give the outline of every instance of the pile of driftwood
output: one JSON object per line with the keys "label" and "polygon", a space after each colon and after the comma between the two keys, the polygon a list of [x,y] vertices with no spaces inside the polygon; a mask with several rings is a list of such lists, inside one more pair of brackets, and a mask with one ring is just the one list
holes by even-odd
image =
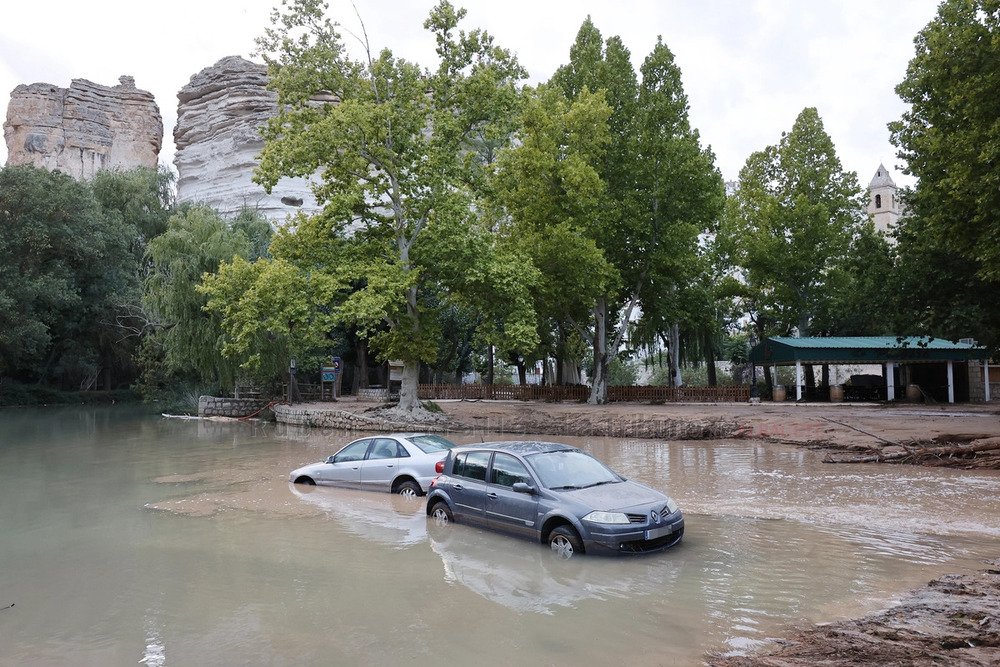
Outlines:
{"label": "pile of driftwood", "polygon": [[889,446],[870,450],[864,454],[839,455],[828,454],[823,462],[830,463],[888,463],[987,469],[1000,469],[1000,437],[990,437],[972,440],[965,443],[938,443],[932,442],[898,443],[886,441]]}

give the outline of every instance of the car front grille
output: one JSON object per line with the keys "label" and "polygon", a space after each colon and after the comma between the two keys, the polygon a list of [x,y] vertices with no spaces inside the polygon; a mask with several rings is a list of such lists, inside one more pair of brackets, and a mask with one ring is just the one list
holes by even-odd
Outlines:
{"label": "car front grille", "polygon": [[646,523],[647,519],[647,515],[643,514],[626,514],[630,522],[634,524],[642,524]]}

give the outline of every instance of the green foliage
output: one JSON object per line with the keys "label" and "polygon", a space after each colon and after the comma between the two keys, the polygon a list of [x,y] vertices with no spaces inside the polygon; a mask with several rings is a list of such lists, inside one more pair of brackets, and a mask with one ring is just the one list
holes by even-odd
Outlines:
{"label": "green foliage", "polygon": [[538,298],[556,330],[560,322],[570,322],[591,343],[595,359],[591,402],[605,402],[609,361],[617,355],[633,311],[669,325],[677,321],[677,313],[684,310],[673,296],[702,270],[698,257],[698,234],[713,226],[723,204],[723,185],[710,151],[701,149],[698,133],[690,127],[680,73],[668,48],[660,41],[643,63],[641,83],[632,68],[629,53],[617,36],[605,41],[589,19],[584,22],[570,51],[570,60],[528,101],[519,146],[508,159],[501,157],[500,201],[543,277]]}
{"label": "green foliage", "polygon": [[815,108],[806,108],[798,117],[791,131],[783,134],[779,143],[751,155],[741,172],[739,190],[728,200],[725,218],[717,240],[721,256],[743,277],[740,291],[745,307],[755,318],[759,330],[766,335],[785,335],[797,328],[800,335],[809,335],[815,321],[828,313],[832,297],[846,287],[844,265],[852,239],[864,226],[862,193],[855,174],[844,171]]}
{"label": "green foliage", "polygon": [[[466,13],[443,1],[434,7],[425,25],[437,41],[438,69],[427,72],[385,50],[359,63],[347,58],[335,23],[323,17],[324,5],[307,0],[292,0],[285,14],[275,13],[272,26],[258,42],[281,108],[262,131],[266,141],[256,179],[268,190],[283,176],[322,175],[314,194],[325,209],[315,220],[301,220],[289,237],[302,234],[319,242],[313,249],[292,238],[283,239],[273,251],[304,273],[328,273],[331,282],[349,286],[331,306],[336,321],[356,328],[382,360],[398,358],[406,361],[400,407],[414,409],[419,362],[433,362],[438,352],[439,322],[435,309],[444,305],[444,297],[502,312],[513,328],[505,335],[531,340],[533,315],[518,273],[508,272],[509,254],[495,249],[474,211],[485,163],[508,136],[518,98],[516,83],[526,74],[509,52],[494,45],[492,37],[482,30],[459,31],[457,26]],[[333,91],[337,97],[317,97],[318,91]]]}
{"label": "green foliage", "polygon": [[1000,293],[1000,279],[987,278],[979,263],[961,254],[950,244],[929,231],[925,220],[916,216],[904,218],[895,233],[897,242],[893,252],[893,266],[882,286],[884,296],[872,298],[877,307],[888,300],[881,314],[888,334],[909,335],[916,332],[950,340],[972,337],[994,350],[1000,349],[1000,315],[996,295]]}
{"label": "green foliage", "polygon": [[94,195],[106,214],[114,216],[135,229],[135,235],[131,250],[137,262],[142,262],[148,242],[166,230],[168,220],[174,209],[174,199],[172,188],[173,175],[165,166],[158,170],[140,167],[130,170],[100,170],[90,182]]}
{"label": "green foliage", "polygon": [[[684,386],[699,387],[709,386],[708,366],[704,364],[684,363],[681,367],[681,375]],[[657,366],[651,375],[649,381],[649,385],[666,386],[671,386],[671,377],[669,368],[665,366]],[[716,364],[716,385],[735,385],[734,377],[724,368]]]}
{"label": "green foliage", "polygon": [[209,298],[198,289],[204,277],[215,274],[223,263],[246,258],[260,243],[248,237],[244,229],[236,229],[213,210],[206,207],[192,207],[170,218],[166,232],[149,242],[147,256],[152,268],[145,282],[144,305],[146,311],[156,324],[155,342],[162,347],[163,363],[170,372],[204,382],[221,383],[223,387],[233,388],[238,370],[218,354],[225,342],[219,316],[204,313]]}
{"label": "green foliage", "polygon": [[1000,139],[1000,68],[996,67],[1000,52],[1000,4],[995,0],[946,0],[939,5],[937,16],[915,37],[915,55],[895,92],[910,106],[899,121],[889,124],[893,141],[907,165],[905,171],[920,180],[907,202],[910,214],[924,220],[924,229],[945,246],[976,265],[983,279],[1000,280]]}
{"label": "green foliage", "polygon": [[0,373],[11,374],[24,381],[55,382],[74,388],[111,360],[113,335],[110,331],[116,309],[128,296],[135,280],[135,263],[127,251],[135,241],[136,231],[118,215],[106,215],[87,184],[79,183],[67,175],[27,166],[17,166],[0,169],[0,304]]}
{"label": "green foliage", "polygon": [[633,386],[637,384],[638,378],[638,371],[634,364],[630,362],[624,362],[616,357],[609,362],[608,375],[608,386]]}

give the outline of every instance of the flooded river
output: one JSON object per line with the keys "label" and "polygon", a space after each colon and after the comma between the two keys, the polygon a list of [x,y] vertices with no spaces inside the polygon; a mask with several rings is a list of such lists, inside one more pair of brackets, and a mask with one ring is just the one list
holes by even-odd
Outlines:
{"label": "flooded river", "polygon": [[497,665],[700,665],[706,652],[735,653],[753,648],[792,624],[849,618],[887,606],[907,590],[942,574],[982,569],[981,559],[1000,557],[1000,474],[923,468],[823,464],[815,451],[745,441],[650,441],[547,437],[587,449],[625,475],[670,492],[685,512],[687,532],[680,547],[651,556],[556,561],[540,546],[456,525],[437,530],[426,521],[422,503],[380,494],[289,485],[286,473],[301,464],[321,460],[360,433],[326,432],[277,425],[168,419],[127,409],[0,410],[0,665],[442,665],[487,662]]}

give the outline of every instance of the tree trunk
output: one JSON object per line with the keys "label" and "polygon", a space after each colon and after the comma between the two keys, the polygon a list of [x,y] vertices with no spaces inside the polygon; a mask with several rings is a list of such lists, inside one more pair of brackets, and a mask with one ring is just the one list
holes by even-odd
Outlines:
{"label": "tree trunk", "polygon": [[526,375],[526,364],[524,358],[518,354],[513,360],[517,368],[519,385],[522,386],[527,386]]}
{"label": "tree trunk", "polygon": [[680,387],[683,383],[680,365],[679,341],[680,336],[678,323],[670,326],[669,333],[670,337],[669,352],[671,369],[671,384],[675,387]]}
{"label": "tree trunk", "polygon": [[596,302],[593,310],[595,327],[593,343],[594,357],[594,376],[592,380],[592,388],[591,393],[588,404],[607,404],[608,369],[607,336],[607,308],[606,301],[602,298]]}
{"label": "tree trunk", "polygon": [[708,385],[713,387],[717,386],[717,378],[715,360],[714,347],[711,334],[706,333],[705,336],[706,360],[707,366],[707,379]]}
{"label": "tree trunk", "polygon": [[399,409],[405,411],[413,411],[421,408],[418,396],[418,390],[420,370],[420,363],[416,360],[406,360],[404,363],[399,398]]}
{"label": "tree trunk", "polygon": [[352,384],[353,393],[356,397],[360,388],[368,389],[369,385],[369,374],[367,344],[366,340],[358,338],[355,347],[355,353],[356,357],[355,364],[355,378]]}
{"label": "tree trunk", "polygon": [[492,344],[488,346],[488,357],[487,370],[485,380],[485,385],[490,386],[494,385],[495,373],[495,349]]}

